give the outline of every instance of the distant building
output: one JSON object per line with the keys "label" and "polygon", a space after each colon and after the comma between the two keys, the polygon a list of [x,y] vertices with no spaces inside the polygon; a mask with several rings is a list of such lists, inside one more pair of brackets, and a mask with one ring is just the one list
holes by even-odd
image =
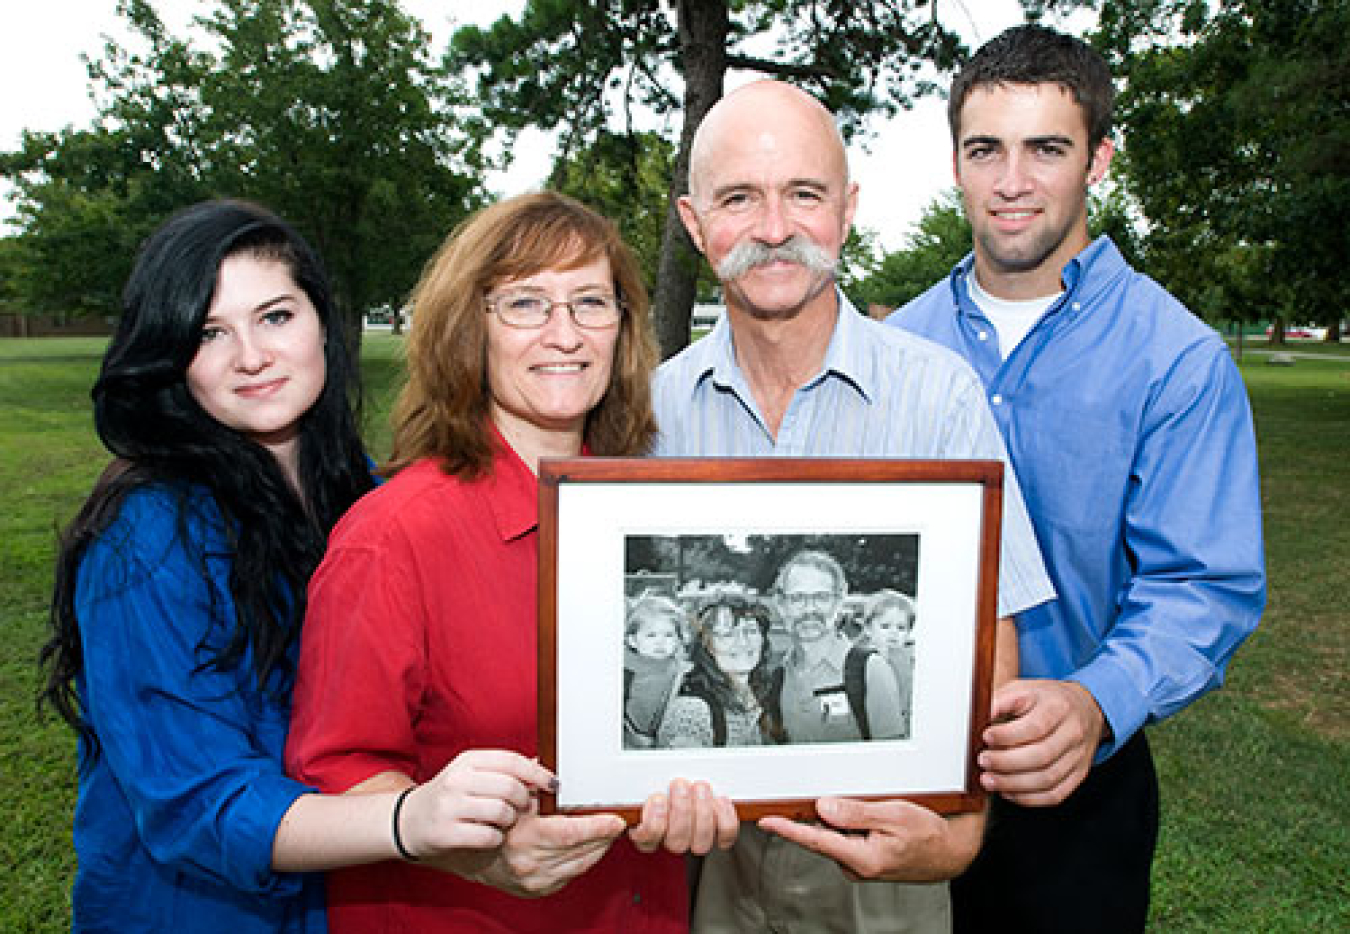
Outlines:
{"label": "distant building", "polygon": [[[370,309],[364,314],[363,325],[365,330],[388,331],[393,330],[397,332],[405,331],[411,323],[412,309],[409,304],[399,308],[389,304],[383,304]],[[399,326],[395,329],[396,319]]]}
{"label": "distant building", "polygon": [[691,313],[691,327],[695,329],[710,330],[722,316],[725,308],[719,304],[700,304],[694,306]]}

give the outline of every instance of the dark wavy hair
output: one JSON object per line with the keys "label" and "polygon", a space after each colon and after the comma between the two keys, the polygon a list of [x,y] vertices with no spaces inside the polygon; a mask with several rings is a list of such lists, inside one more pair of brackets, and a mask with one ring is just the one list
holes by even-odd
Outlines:
{"label": "dark wavy hair", "polygon": [[1069,92],[1084,111],[1090,150],[1110,134],[1113,120],[1115,91],[1109,67],[1101,55],[1084,41],[1037,24],[1026,24],[1008,29],[985,44],[963,66],[951,85],[948,107],[948,120],[953,143],[959,145],[961,113],[967,98],[976,89],[1008,84],[1020,85],[1055,84]]}
{"label": "dark wavy hair", "polygon": [[684,684],[689,693],[710,699],[724,710],[744,710],[735,688],[720,666],[708,647],[708,630],[728,616],[733,623],[751,619],[758,625],[762,639],[760,659],[748,677],[750,688],[761,707],[761,729],[765,736],[777,742],[783,742],[783,731],[771,695],[778,689],[774,682],[775,661],[770,658],[771,650],[769,634],[773,618],[768,607],[758,600],[733,594],[718,596],[700,608],[695,617],[689,650],[691,667],[685,676]]}
{"label": "dark wavy hair", "polygon": [[[229,587],[236,618],[220,621],[228,637],[219,644],[198,646],[203,666],[231,671],[249,654],[258,687],[284,697],[293,677],[290,650],[300,635],[306,583],[322,557],[330,529],[351,504],[372,486],[370,467],[357,431],[360,396],[358,376],[319,256],[291,226],[261,206],[231,199],[198,203],[172,216],[143,242],[123,294],[123,311],[92,391],[96,432],[114,459],[60,539],[50,616],[51,634],[39,657],[46,674],[38,705],[49,704],[80,733],[92,740],[75,684],[84,660],[75,604],[77,570],[89,546],[109,529],[128,493],[150,486],[169,492],[178,502],[178,536],[209,580],[203,549],[187,534],[193,500],[206,492],[219,510],[230,559]],[[290,485],[275,457],[259,444],[210,417],[189,393],[185,374],[196,353],[224,259],[242,254],[283,263],[315,308],[325,334],[326,382],[317,401],[301,418],[297,437],[299,492]]]}

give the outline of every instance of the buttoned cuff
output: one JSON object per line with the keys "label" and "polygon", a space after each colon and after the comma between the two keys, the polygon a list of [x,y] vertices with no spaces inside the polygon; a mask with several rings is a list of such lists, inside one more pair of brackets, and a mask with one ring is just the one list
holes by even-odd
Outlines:
{"label": "buttoned cuff", "polygon": [[1141,695],[1128,676],[1104,657],[1098,657],[1064,679],[1079,684],[1089,692],[1097,703],[1110,730],[1110,737],[1101,743],[1094,758],[1094,765],[1104,762],[1131,738],[1145,724],[1147,717],[1147,699]]}

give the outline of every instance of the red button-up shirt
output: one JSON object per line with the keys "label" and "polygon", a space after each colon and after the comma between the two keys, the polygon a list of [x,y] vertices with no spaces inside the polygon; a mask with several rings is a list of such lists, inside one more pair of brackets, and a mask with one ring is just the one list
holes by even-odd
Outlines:
{"label": "red button-up shirt", "polygon": [[[340,792],[378,773],[394,769],[425,782],[463,750],[504,747],[534,757],[537,743],[536,672],[537,480],[514,452],[500,451],[489,477],[469,484],[448,476],[431,460],[416,463],[358,502],[333,532],[326,557],[311,583],[287,754],[288,770],[325,791]],[[667,853],[641,854],[623,836],[597,865],[553,896],[525,900],[434,870],[393,861],[329,874],[329,923],[334,934],[395,931],[529,934],[533,932],[640,932],[670,934],[687,930],[687,894],[682,860]]]}

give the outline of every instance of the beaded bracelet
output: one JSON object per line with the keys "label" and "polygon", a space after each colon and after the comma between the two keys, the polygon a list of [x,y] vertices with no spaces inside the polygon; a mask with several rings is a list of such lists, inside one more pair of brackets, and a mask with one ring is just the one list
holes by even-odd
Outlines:
{"label": "beaded bracelet", "polygon": [[418,857],[414,856],[406,847],[402,841],[399,827],[401,810],[406,799],[417,786],[413,785],[406,788],[399,794],[393,807],[391,824],[393,842],[400,857],[405,861],[414,863],[419,861]]}

